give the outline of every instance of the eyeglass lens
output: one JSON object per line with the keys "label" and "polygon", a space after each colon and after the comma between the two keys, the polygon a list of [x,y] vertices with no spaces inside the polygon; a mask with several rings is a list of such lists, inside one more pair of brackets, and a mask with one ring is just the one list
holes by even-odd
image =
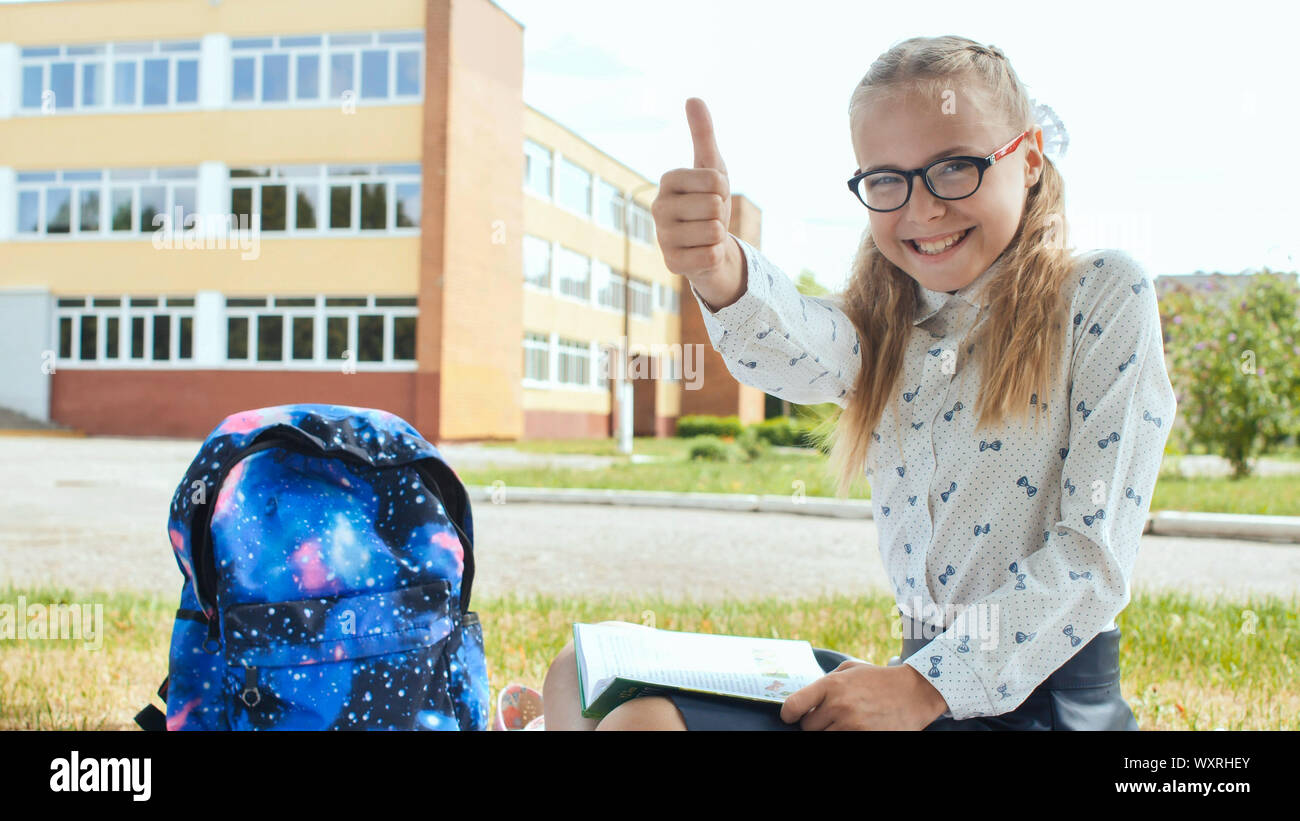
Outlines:
{"label": "eyeglass lens", "polygon": [[[940,197],[950,199],[964,198],[974,193],[980,182],[979,168],[969,160],[956,159],[939,163],[928,169],[927,178],[931,187]],[[908,183],[901,174],[888,171],[881,171],[865,176],[857,182],[857,195],[871,208],[886,210],[902,207],[908,195]]]}

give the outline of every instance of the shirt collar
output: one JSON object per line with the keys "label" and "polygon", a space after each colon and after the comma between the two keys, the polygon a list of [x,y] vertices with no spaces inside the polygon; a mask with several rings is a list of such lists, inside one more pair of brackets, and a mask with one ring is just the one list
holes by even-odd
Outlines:
{"label": "shirt collar", "polygon": [[952,300],[959,300],[979,310],[986,302],[987,288],[990,282],[996,278],[1005,260],[1004,253],[974,280],[952,294],[942,291],[932,291],[914,280],[918,298],[913,324],[917,325],[934,315]]}

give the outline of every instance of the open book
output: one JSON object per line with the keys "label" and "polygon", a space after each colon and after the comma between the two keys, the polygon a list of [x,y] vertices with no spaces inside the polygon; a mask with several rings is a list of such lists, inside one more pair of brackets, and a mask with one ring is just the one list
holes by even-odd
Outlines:
{"label": "open book", "polygon": [[718,635],[656,629],[630,623],[606,624],[574,623],[574,645],[579,679],[582,714],[588,718],[602,718],[622,702],[639,696],[673,689],[780,704],[791,694],[825,675],[808,641]]}

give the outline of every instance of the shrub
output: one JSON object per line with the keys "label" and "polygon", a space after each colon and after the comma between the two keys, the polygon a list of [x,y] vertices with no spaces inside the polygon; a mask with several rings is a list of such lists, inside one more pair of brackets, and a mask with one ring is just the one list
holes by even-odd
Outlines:
{"label": "shrub", "polygon": [[695,440],[691,445],[689,452],[689,458],[693,461],[697,459],[702,459],[710,461],[727,462],[732,461],[735,451],[735,447],[723,441],[719,437],[708,434],[694,436]]}
{"label": "shrub", "polygon": [[801,430],[791,418],[779,415],[749,427],[757,438],[771,445],[789,447],[805,447],[806,445],[802,440]]}
{"label": "shrub", "polygon": [[740,436],[736,437],[736,444],[743,453],[748,461],[753,461],[763,456],[767,451],[769,446],[768,442],[759,436],[757,431],[758,425],[751,425],[746,428]]}
{"label": "shrub", "polygon": [[676,436],[685,438],[709,435],[720,437],[729,436],[735,437],[741,434],[744,428],[737,415],[722,417],[711,415],[686,415],[678,418],[676,429]]}

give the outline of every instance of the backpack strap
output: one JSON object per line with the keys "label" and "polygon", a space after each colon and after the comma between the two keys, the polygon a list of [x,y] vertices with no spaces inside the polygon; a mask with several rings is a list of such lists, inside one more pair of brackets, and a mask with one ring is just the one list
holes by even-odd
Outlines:
{"label": "backpack strap", "polygon": [[[147,704],[135,717],[135,723],[145,731],[166,731],[166,715],[153,704]],[[157,692],[166,704],[170,675],[164,678]]]}
{"label": "backpack strap", "polygon": [[438,496],[462,544],[464,565],[461,582],[460,608],[462,615],[470,611],[471,591],[475,573],[474,553],[472,540],[463,527],[468,506],[468,493],[446,464],[435,458],[418,459],[413,465],[427,478],[426,484],[432,484],[430,490]]}
{"label": "backpack strap", "polygon": [[141,727],[143,731],[153,732],[166,731],[166,719],[165,714],[152,704],[148,704],[135,717],[135,723]]}

